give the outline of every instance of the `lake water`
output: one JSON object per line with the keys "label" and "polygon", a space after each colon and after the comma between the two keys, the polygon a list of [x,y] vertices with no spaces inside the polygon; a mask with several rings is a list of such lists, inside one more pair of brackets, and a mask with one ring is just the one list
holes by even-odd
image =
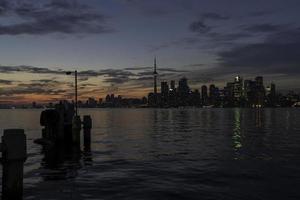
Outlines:
{"label": "lake water", "polygon": [[[247,199],[251,200],[260,199],[300,199],[300,109],[140,109],[82,109],[80,115],[91,114],[93,121],[91,148],[81,145],[81,152],[77,153],[56,149],[46,152],[40,145],[34,144],[33,140],[41,137],[41,128],[39,124],[39,117],[41,110],[0,110],[0,132],[7,128],[24,128],[27,136],[28,156],[24,169],[24,199],[32,200],[73,199],[214,199],[234,199],[238,200]],[[0,175],[2,177],[2,165]]]}

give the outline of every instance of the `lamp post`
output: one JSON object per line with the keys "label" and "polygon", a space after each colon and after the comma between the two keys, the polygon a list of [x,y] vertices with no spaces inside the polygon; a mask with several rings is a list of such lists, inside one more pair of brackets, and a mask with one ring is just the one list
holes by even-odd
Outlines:
{"label": "lamp post", "polygon": [[[74,71],[75,77],[75,116],[78,116],[78,96],[77,81],[77,70]],[[71,75],[72,73],[73,72],[69,71],[65,73],[68,75]]]}

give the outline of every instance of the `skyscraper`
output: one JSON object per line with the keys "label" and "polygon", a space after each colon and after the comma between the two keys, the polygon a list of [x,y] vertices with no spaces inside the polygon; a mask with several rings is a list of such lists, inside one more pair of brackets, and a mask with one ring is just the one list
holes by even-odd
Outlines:
{"label": "skyscraper", "polygon": [[240,76],[236,76],[235,78],[234,85],[234,97],[237,102],[239,102],[241,99],[243,95],[243,81],[241,77]]}
{"label": "skyscraper", "polygon": [[178,88],[179,104],[182,106],[188,105],[189,101],[188,103],[188,99],[190,92],[190,87],[189,89],[187,78],[184,77],[179,80]]}
{"label": "skyscraper", "polygon": [[208,95],[207,86],[205,85],[204,84],[201,88],[202,103],[204,105],[208,104],[207,103]]}
{"label": "skyscraper", "polygon": [[169,93],[169,89],[168,82],[164,81],[162,81],[161,84],[161,95],[165,97],[167,97]]}
{"label": "skyscraper", "polygon": [[259,76],[255,78],[255,93],[256,98],[255,105],[256,107],[260,107],[264,106],[265,92],[265,90],[263,82],[263,77],[261,76]]}
{"label": "skyscraper", "polygon": [[154,70],[153,74],[154,78],[154,103],[157,104],[157,75],[158,77],[157,69],[156,56],[154,59]]}
{"label": "skyscraper", "polygon": [[263,77],[261,76],[257,76],[255,79],[256,82],[256,86],[259,87],[263,87]]}
{"label": "skyscraper", "polygon": [[175,81],[173,80],[171,80],[170,88],[173,92],[175,89]]}
{"label": "skyscraper", "polygon": [[168,103],[169,95],[169,88],[168,83],[167,81],[163,81],[162,83],[161,81],[161,93],[160,97],[161,95],[160,104],[162,105],[166,105]]}
{"label": "skyscraper", "polygon": [[180,93],[188,94],[190,91],[190,89],[188,85],[187,78],[184,77],[179,80],[178,91]]}

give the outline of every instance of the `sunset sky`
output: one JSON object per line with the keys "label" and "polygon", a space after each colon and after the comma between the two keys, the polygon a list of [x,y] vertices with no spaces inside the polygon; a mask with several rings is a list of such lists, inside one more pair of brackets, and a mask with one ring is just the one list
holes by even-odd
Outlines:
{"label": "sunset sky", "polygon": [[0,103],[22,103],[35,101],[44,102],[73,98],[73,77],[65,75],[66,70],[79,70],[79,89],[81,98],[94,97],[98,99],[109,93],[119,94],[126,97],[144,97],[152,88],[152,69],[154,56],[158,59],[159,80],[177,80],[181,77],[187,77],[192,88],[199,89],[201,85],[214,83],[222,88],[225,83],[230,81],[238,74],[246,79],[261,75],[265,77],[266,85],[275,82],[279,90],[285,91],[290,89],[300,91],[300,0],[151,0],[20,0],[0,0]]}

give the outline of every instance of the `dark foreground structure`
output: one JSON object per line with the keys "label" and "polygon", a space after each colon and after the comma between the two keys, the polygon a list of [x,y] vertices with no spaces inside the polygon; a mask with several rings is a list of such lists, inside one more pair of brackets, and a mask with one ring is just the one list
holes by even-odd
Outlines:
{"label": "dark foreground structure", "polygon": [[[66,102],[55,105],[55,109],[49,109],[42,111],[40,118],[40,124],[44,127],[42,131],[42,138],[34,140],[36,143],[43,145],[43,152],[45,155],[45,161],[49,163],[56,163],[60,160],[58,155],[63,155],[65,154],[72,155],[72,159],[79,160],[81,155],[80,144],[80,135],[81,129],[83,126],[84,134],[84,145],[85,149],[90,149],[92,121],[89,115],[84,116],[82,122],[80,116],[75,114],[73,105]],[[2,154],[1,162],[3,166],[2,185],[2,200],[19,200],[23,199],[23,175],[24,163],[27,157],[27,153],[26,136],[23,129],[5,129],[2,138],[2,143],[0,143],[0,150]]]}
{"label": "dark foreground structure", "polygon": [[3,166],[2,183],[2,200],[17,200],[22,199],[23,193],[23,175],[24,163],[27,157],[26,142],[26,137],[23,129],[8,129],[4,131],[2,138],[2,142],[0,145],[0,149],[2,153],[2,157],[1,161]]}
{"label": "dark foreground structure", "polygon": [[92,121],[91,116],[87,115],[83,117],[83,122],[80,117],[81,116],[76,115],[74,111],[74,105],[67,102],[61,102],[56,105],[54,109],[49,109],[42,111],[40,118],[40,125],[44,127],[42,131],[42,138],[37,140],[36,139],[36,143],[43,144],[60,144],[71,145],[80,144],[80,131],[83,126],[85,136],[83,137],[86,139],[90,138],[89,134],[92,127]]}

